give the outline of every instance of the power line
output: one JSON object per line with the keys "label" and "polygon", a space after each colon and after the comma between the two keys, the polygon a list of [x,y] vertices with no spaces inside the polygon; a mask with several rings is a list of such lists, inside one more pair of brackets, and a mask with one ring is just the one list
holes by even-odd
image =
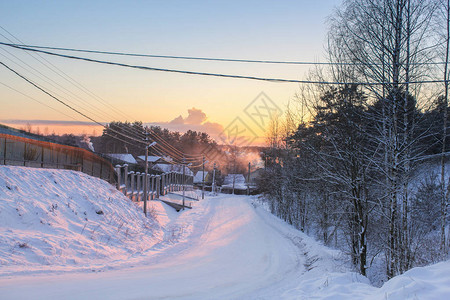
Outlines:
{"label": "power line", "polygon": [[[2,65],[26,81],[46,94],[72,110],[93,122],[105,128],[109,128],[113,132],[121,135],[132,140],[145,144],[146,143],[136,136],[132,136],[126,135],[110,127],[108,127],[92,118],[83,113],[75,108],[67,104],[42,88],[24,76],[20,74],[2,62],[0,62],[1,66]],[[35,101],[56,111],[61,112],[33,98],[24,94],[21,92],[5,84],[1,83],[1,84]],[[106,134],[130,145],[136,145],[131,143],[117,137],[108,133]],[[166,149],[161,145],[157,144],[163,151],[171,153],[171,155],[176,154]],[[63,113],[65,115],[75,120],[76,119]],[[136,132],[132,132],[132,134],[136,134]]]}
{"label": "power line", "polygon": [[[111,51],[94,50],[70,48],[60,47],[40,46],[36,45],[18,44],[10,44],[19,47],[29,48],[53,50],[76,52],[86,53],[101,54],[122,56],[141,57],[153,58],[172,59],[190,60],[211,61],[227,62],[250,63],[275,64],[300,65],[345,65],[350,66],[363,65],[369,65],[364,63],[344,62],[318,62],[296,61],[288,61],[266,60],[239,59],[225,58],[200,57],[186,56],[163,55],[151,54],[132,53]],[[447,64],[444,62],[425,62],[423,63],[411,63],[414,64],[426,65],[430,65]],[[372,65],[378,65],[376,64],[369,64]]]}
{"label": "power line", "polygon": [[172,145],[166,141],[161,137],[156,134],[153,129],[150,128],[151,131],[148,133],[151,135],[157,140],[163,143],[174,151],[178,153],[181,157],[186,157],[186,159],[190,159],[189,157],[195,158],[199,158],[202,156],[200,155],[193,155],[183,152]]}
{"label": "power line", "polygon": [[[2,65],[9,70],[24,80],[52,98],[70,109],[91,121],[105,128],[108,128],[103,124],[101,123],[75,108],[61,100],[44,89],[24,76],[19,73],[2,62],[0,60],[0,65]],[[112,129],[110,130],[114,132],[128,138],[137,142],[144,143],[145,145],[145,142],[141,140],[131,137],[119,132]]]}
{"label": "power line", "polygon": [[[27,71],[37,77],[57,90],[69,96],[72,94],[72,96],[80,99],[79,97],[55,81],[38,70],[21,59],[12,53],[2,48],[1,49],[13,57],[18,61],[13,60],[1,52],[0,55],[4,57],[19,67]],[[50,92],[65,100],[70,103],[75,104],[74,102],[59,94],[55,92],[50,90]],[[85,106],[79,105],[83,110],[88,110]],[[20,63],[16,62],[19,61],[29,68],[29,69],[19,64]],[[93,113],[98,117],[102,118],[99,114]],[[82,100],[87,104],[89,105],[89,102]]]}
{"label": "power line", "polygon": [[[244,79],[262,81],[270,82],[287,83],[315,84],[326,85],[354,85],[377,86],[388,85],[393,84],[388,82],[350,82],[328,81],[322,81],[300,80],[292,79],[270,78],[249,76],[202,72],[172,69],[149,67],[147,66],[133,65],[122,63],[99,60],[83,57],[62,54],[41,50],[18,46],[15,44],[0,42],[0,45],[3,45],[27,51],[32,51],[54,56],[102,64],[112,65],[124,67],[144,70],[176,73],[193,75],[197,75],[217,77],[227,78]],[[447,81],[444,80],[424,80],[420,81],[409,81],[408,84],[442,83]],[[400,82],[396,84],[406,84],[406,82]]]}
{"label": "power line", "polygon": [[[152,136],[157,143],[155,146],[160,148],[174,158],[178,159],[182,159],[187,156],[189,156],[186,160],[194,161],[198,161],[201,155],[192,155],[185,153],[173,146],[155,133],[153,131],[150,127],[149,129],[152,131],[147,133]],[[141,133],[138,129],[131,126],[133,124],[121,123],[113,124],[137,138],[142,139],[144,138],[144,134]]]}
{"label": "power line", "polygon": [[104,134],[109,136],[122,142],[130,145],[134,146],[136,145],[128,141],[122,139],[118,137],[113,135],[106,132]]}
{"label": "power line", "polygon": [[[65,106],[78,114],[99,125],[114,132],[132,140],[141,143],[146,144],[141,138],[129,136],[115,130],[109,126],[108,127],[101,123],[74,107],[61,100],[35,83],[19,73],[2,62],[0,64],[33,86],[54,99]],[[177,149],[165,141],[156,134],[152,132],[151,135],[158,138],[159,141],[167,144],[167,146],[164,146],[160,144],[157,144],[159,148],[163,151],[168,152],[173,156],[178,156],[179,159],[186,157],[186,156],[197,157],[197,156],[187,154]],[[37,102],[53,109],[59,112],[59,111],[31,97],[29,97]],[[9,86],[2,84],[7,87],[12,89],[24,95],[24,94]],[[195,161],[198,159],[191,158],[189,160]],[[167,148],[168,145],[173,149]],[[134,131],[133,134],[137,134]],[[124,142],[121,138],[120,140]]]}
{"label": "power line", "polygon": [[[138,138],[132,136],[126,135],[110,127],[111,126],[108,127],[92,118],[81,112],[75,108],[69,105],[63,101],[54,96],[30,80],[14,70],[2,62],[0,62],[1,66],[2,65],[18,76],[46,94],[67,107],[72,110],[93,122],[107,129],[109,128],[114,133],[122,135],[124,137],[140,143],[146,144],[145,142]],[[136,145],[129,142],[127,142],[110,134],[107,134],[110,136],[116,138],[121,141],[127,143],[131,145]],[[32,99],[46,106],[48,106],[37,100],[36,99],[29,97]],[[160,145],[159,145],[162,150],[167,152],[169,152],[165,149]],[[14,89],[6,85],[4,85],[14,90],[16,89]]]}
{"label": "power line", "polygon": [[76,121],[80,121],[75,118],[61,111],[46,104],[24,93],[4,83],[0,82],[0,84],[22,95],[34,101],[51,109],[68,117]]}
{"label": "power line", "polygon": [[[89,90],[84,86],[66,73],[53,64],[48,60],[44,57],[38,53],[36,53],[36,57],[31,54],[32,53],[27,52],[31,57],[38,61],[47,68],[65,80],[70,83],[83,92],[94,99],[95,101],[100,102],[104,105],[108,107],[112,110],[128,119],[130,117],[127,116],[121,111],[110,104],[106,101]],[[8,34],[13,38],[23,44],[21,40],[6,29],[0,25],[0,28]],[[0,33],[0,35],[12,43],[15,43],[6,36]],[[40,59],[36,58],[38,57],[45,61],[45,63],[40,60]],[[52,66],[52,68],[48,66]]]}
{"label": "power line", "polygon": [[[49,108],[67,116],[68,117],[78,121],[78,120],[52,107],[32,97],[25,94],[10,86],[0,82],[3,85],[41,104]],[[84,117],[88,117],[92,121],[101,126],[105,127],[103,124],[89,117],[80,111],[69,105],[65,105],[61,99],[60,103],[80,114]],[[161,147],[162,151],[170,153],[171,156],[180,156],[177,158],[182,159],[184,153],[175,148],[180,154],[173,153],[173,152],[167,149],[161,145],[158,145]],[[44,90],[36,85],[38,84],[31,83],[33,82],[24,76],[21,76],[23,80],[24,79],[38,88],[42,91]],[[140,137],[133,136],[135,137],[134,141],[142,142]],[[132,132],[128,130],[124,130],[133,135],[134,135],[138,132]],[[109,129],[115,133],[122,134],[111,128]],[[44,91],[48,96],[52,93]],[[14,72],[19,76],[19,72]],[[128,142],[126,142],[131,145],[135,145]],[[153,136],[157,136],[156,134],[152,134]],[[57,97],[52,97],[56,100]],[[130,135],[126,137],[131,138]],[[125,140],[119,139],[123,142]],[[161,138],[158,139],[163,141]],[[9,68],[11,71],[13,69]],[[126,128],[120,127],[124,129]],[[6,64],[1,63],[4,65]]]}

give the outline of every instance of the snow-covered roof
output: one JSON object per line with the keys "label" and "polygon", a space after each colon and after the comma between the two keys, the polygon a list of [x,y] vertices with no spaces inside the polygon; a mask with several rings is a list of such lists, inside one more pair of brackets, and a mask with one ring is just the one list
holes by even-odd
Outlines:
{"label": "snow-covered roof", "polygon": [[[155,170],[163,172],[169,172],[173,171],[178,172],[183,172],[183,167],[182,165],[178,165],[168,164],[157,163],[151,168],[154,170]],[[185,174],[189,176],[193,176],[194,175],[192,171],[187,167],[185,169]]]}
{"label": "snow-covered roof", "polygon": [[[203,181],[203,171],[198,171],[195,176],[193,182],[196,183],[202,183]],[[204,175],[205,181],[208,174],[205,170]]]}
{"label": "snow-covered roof", "polygon": [[[153,163],[159,160],[161,160],[163,159],[159,156],[148,156],[148,162]],[[144,161],[145,161],[145,155],[140,155],[142,156],[138,156],[138,158]]]}
{"label": "snow-covered roof", "polygon": [[111,154],[106,154],[106,156],[123,161],[127,163],[133,164],[137,164],[137,162],[135,158],[134,158],[132,154],[127,154],[129,153],[122,154],[115,153]]}
{"label": "snow-covered roof", "polygon": [[229,174],[225,177],[223,186],[222,187],[232,188],[233,186],[233,179],[234,181],[234,188],[237,189],[247,189],[247,187],[244,175],[242,174]]}

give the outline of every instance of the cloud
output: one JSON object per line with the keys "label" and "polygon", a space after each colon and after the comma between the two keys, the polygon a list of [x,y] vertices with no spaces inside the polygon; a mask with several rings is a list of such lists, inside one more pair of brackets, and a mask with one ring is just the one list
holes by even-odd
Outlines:
{"label": "cloud", "polygon": [[184,120],[182,116],[180,115],[174,119],[173,120],[168,123],[170,124],[184,124]]}
{"label": "cloud", "polygon": [[147,125],[160,126],[166,128],[170,130],[175,131],[185,132],[189,130],[204,132],[208,133],[213,138],[217,139],[218,135],[223,131],[223,126],[218,123],[208,121],[207,115],[200,109],[192,108],[188,110],[188,116],[185,118],[181,115],[168,122],[160,122],[150,123]]}
{"label": "cloud", "polygon": [[206,121],[207,117],[205,113],[200,109],[194,108],[190,109],[188,109],[188,115],[185,119],[180,115],[168,123],[171,124],[182,124],[199,125],[203,124]]}
{"label": "cloud", "polygon": [[200,109],[192,108],[193,109],[188,109],[188,117],[184,119],[186,125],[187,124],[201,124],[206,121],[207,118],[205,113],[201,110]]}

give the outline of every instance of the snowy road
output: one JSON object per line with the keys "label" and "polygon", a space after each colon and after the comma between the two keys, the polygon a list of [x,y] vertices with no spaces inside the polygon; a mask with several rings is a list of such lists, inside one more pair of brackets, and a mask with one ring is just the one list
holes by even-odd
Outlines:
{"label": "snowy road", "polygon": [[245,197],[221,196],[202,201],[192,210],[186,211],[171,220],[173,231],[168,231],[167,235],[173,235],[172,246],[162,251],[158,249],[166,245],[156,245],[142,262],[143,266],[103,272],[81,273],[4,278],[0,279],[0,294],[2,299],[85,299],[89,298],[128,299],[162,299],[171,298],[202,299],[220,298],[224,299],[245,298],[276,298],[297,285],[296,279],[304,272],[305,259],[296,243],[287,237],[286,226],[272,217],[271,223],[267,221],[269,215],[261,210],[256,210]]}

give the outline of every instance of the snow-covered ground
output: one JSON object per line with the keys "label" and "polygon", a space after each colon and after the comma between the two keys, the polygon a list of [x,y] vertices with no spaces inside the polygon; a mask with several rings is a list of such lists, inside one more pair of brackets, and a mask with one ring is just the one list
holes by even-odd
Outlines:
{"label": "snow-covered ground", "polygon": [[105,181],[75,171],[51,170],[0,166],[0,276],[46,272],[101,269],[106,267],[110,268],[139,258],[142,253],[160,241],[163,233],[158,223],[151,219],[145,218],[135,205]]}
{"label": "snow-covered ground", "polygon": [[150,219],[144,218],[139,208],[105,182],[77,172],[20,168],[1,166],[0,172],[0,299],[397,299],[450,299],[450,261],[423,268],[416,268],[389,281],[380,289],[371,286],[366,278],[349,271],[341,253],[323,246],[275,217],[256,204],[251,197],[223,195],[193,202],[193,208],[177,213],[171,208],[159,202],[150,202]]}

